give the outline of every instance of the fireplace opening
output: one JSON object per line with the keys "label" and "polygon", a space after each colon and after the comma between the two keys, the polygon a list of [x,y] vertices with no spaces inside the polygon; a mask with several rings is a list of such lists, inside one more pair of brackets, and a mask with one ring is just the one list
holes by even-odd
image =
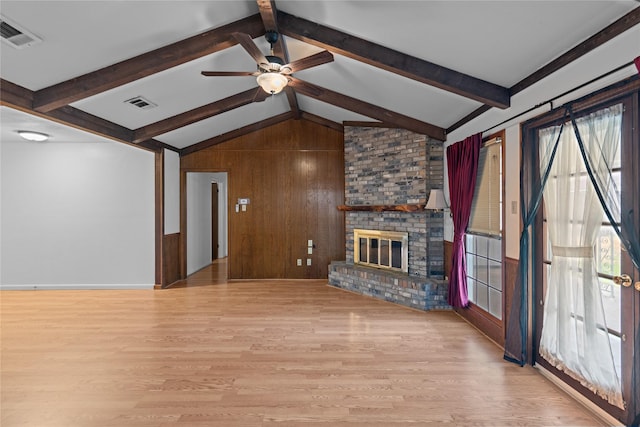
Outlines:
{"label": "fireplace opening", "polygon": [[408,233],[387,231],[354,229],[354,263],[369,266],[408,273]]}

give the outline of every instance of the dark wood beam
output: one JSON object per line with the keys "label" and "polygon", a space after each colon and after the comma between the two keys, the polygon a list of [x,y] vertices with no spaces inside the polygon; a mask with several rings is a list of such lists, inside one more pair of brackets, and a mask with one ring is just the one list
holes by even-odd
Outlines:
{"label": "dark wood beam", "polygon": [[17,109],[30,111],[32,107],[34,93],[30,90],[6,80],[0,78],[0,101],[2,105],[6,105]]}
{"label": "dark wood beam", "polygon": [[265,33],[260,15],[256,14],[252,16],[163,47],[63,82],[37,91],[34,96],[33,109],[40,112],[47,112],[79,100],[131,82],[230,47],[237,44],[237,40],[231,35],[235,32],[244,32],[255,38]]}
{"label": "dark wood beam", "polygon": [[259,87],[250,89],[223,99],[148,125],[135,130],[132,142],[138,143],[154,137],[222,113],[255,102],[264,101],[269,95]]}
{"label": "dark wood beam", "polygon": [[510,104],[510,98],[509,89],[445,67],[414,57],[402,53],[319,24],[278,11],[277,19],[281,33],[308,43],[327,49],[345,56],[417,81],[487,104],[500,108],[508,108]]}
{"label": "dark wood beam", "polygon": [[383,122],[390,123],[398,127],[429,136],[443,142],[446,138],[445,130],[439,127],[380,107],[376,105],[365,102],[298,79],[294,77],[290,77],[290,84],[297,92],[310,97],[339,107],[347,110],[379,120]]}
{"label": "dark wood beam", "polygon": [[389,123],[385,123],[377,121],[376,122],[372,121],[344,121],[342,126],[357,127],[365,127],[388,128],[397,128],[397,126]]}
{"label": "dark wood beam", "polygon": [[183,156],[217,145],[230,140],[285,121],[288,120],[293,119],[292,112],[287,112],[256,123],[248,125],[220,135],[186,147],[180,150],[180,155]]}
{"label": "dark wood beam", "polygon": [[484,113],[492,108],[491,106],[487,105],[483,105],[470,113],[452,125],[446,130],[447,134],[452,132],[468,122],[469,122]]}
{"label": "dark wood beam", "polygon": [[290,107],[290,110],[293,115],[293,119],[301,119],[301,110],[300,110],[296,94],[292,88],[287,86],[284,90],[286,96]]}
{"label": "dark wood beam", "polygon": [[0,80],[0,104],[12,108],[71,127],[123,143],[152,151],[157,151],[163,148],[178,152],[180,151],[176,148],[155,140],[149,139],[136,144],[132,142],[133,131],[129,129],[72,107],[68,106],[46,113],[39,112],[32,109],[33,91],[5,80]]}
{"label": "dark wood beam", "polygon": [[[265,30],[270,31],[268,30],[279,32],[277,20],[277,10],[274,0],[257,0],[257,2]],[[290,109],[296,119],[299,119],[301,114],[297,98],[295,92],[290,88],[286,87],[285,90]],[[286,63],[290,63],[288,52],[285,41],[280,33],[278,39],[274,47],[274,54],[282,59]]]}
{"label": "dark wood beam", "polygon": [[[512,96],[531,86],[536,83],[598,47],[611,40],[624,32],[640,23],[640,6],[633,10],[576,46],[514,85],[510,90]],[[621,64],[610,64],[614,66]]]}

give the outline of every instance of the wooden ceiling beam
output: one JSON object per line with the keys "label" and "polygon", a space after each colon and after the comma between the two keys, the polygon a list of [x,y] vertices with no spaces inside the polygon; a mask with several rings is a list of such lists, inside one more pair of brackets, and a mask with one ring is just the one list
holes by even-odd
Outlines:
{"label": "wooden ceiling beam", "polygon": [[31,108],[34,92],[30,90],[0,78],[0,105],[16,109],[26,113],[103,137],[133,146],[153,151],[157,151],[164,148],[175,151],[179,150],[162,142],[150,139],[136,143],[132,143],[133,131],[129,129],[85,112],[70,106],[65,106],[59,109],[46,113],[36,111]]}
{"label": "wooden ceiling beam", "polygon": [[231,35],[235,32],[242,32],[256,38],[264,33],[264,28],[260,15],[257,14],[229,24],[154,50],[86,74],[37,91],[34,93],[33,109],[40,112],[48,112],[60,107],[168,69],[176,66],[225,49],[237,44],[236,39]]}
{"label": "wooden ceiling beam", "polygon": [[[533,85],[600,46],[640,23],[640,6],[633,10],[595,34],[523,79],[509,89],[512,96],[524,90]],[[450,133],[466,124],[487,111],[491,109],[489,105],[483,105],[470,113],[452,125],[447,129],[447,133]]]}
{"label": "wooden ceiling beam", "polygon": [[268,96],[260,87],[250,89],[245,91],[214,102],[171,117],[148,125],[135,130],[132,142],[138,143],[154,137],[177,129],[231,110],[255,102],[264,101]]}
{"label": "wooden ceiling beam", "polygon": [[[640,6],[636,8],[600,31],[574,47],[557,58],[528,76],[510,88],[512,96],[520,92],[562,68],[572,62],[614,38],[636,25],[640,24]],[[621,64],[611,64],[612,67]]]}
{"label": "wooden ceiling beam", "polygon": [[323,48],[342,55],[391,72],[489,105],[504,109],[510,107],[510,94],[507,88],[474,77],[385,47],[316,23],[278,11],[277,18],[280,28],[280,32],[286,35]]}
{"label": "wooden ceiling beam", "polygon": [[308,83],[291,76],[290,79],[290,85],[299,93],[335,106],[366,116],[418,133],[423,134],[441,141],[445,141],[446,134],[444,129],[429,123],[424,122],[380,107],[319,86]]}
{"label": "wooden ceiling beam", "polygon": [[[278,39],[274,46],[273,45],[275,55],[283,59],[286,64],[290,62],[287,48],[283,37],[279,32],[277,20],[277,11],[275,3],[275,0],[257,0],[259,10],[265,30],[270,31],[276,31],[279,35]],[[291,111],[296,119],[299,119],[301,115],[297,98],[295,92],[291,88],[285,87],[285,91],[290,108]]]}

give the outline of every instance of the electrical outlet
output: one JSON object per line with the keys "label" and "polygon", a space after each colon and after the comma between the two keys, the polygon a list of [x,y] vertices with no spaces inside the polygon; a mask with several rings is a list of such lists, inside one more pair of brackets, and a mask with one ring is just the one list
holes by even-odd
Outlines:
{"label": "electrical outlet", "polygon": [[302,266],[302,259],[297,259],[297,266]]}
{"label": "electrical outlet", "polygon": [[313,254],[313,249],[312,247],[308,247],[308,253],[309,255]]}
{"label": "electrical outlet", "polygon": [[312,260],[309,258],[307,258],[306,261],[307,266],[311,266],[312,264]]}
{"label": "electrical outlet", "polygon": [[511,205],[512,214],[517,214],[518,212],[518,203],[517,201],[513,201],[512,200]]}

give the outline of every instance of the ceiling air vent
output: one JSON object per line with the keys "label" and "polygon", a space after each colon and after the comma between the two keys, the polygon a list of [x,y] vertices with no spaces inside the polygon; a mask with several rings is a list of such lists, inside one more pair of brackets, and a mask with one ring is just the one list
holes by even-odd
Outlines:
{"label": "ceiling air vent", "polygon": [[43,41],[40,38],[14,22],[1,15],[0,16],[0,32],[3,43],[4,42],[15,48],[20,49],[34,45]]}
{"label": "ceiling air vent", "polygon": [[147,109],[151,109],[157,107],[157,104],[154,103],[148,100],[141,96],[139,96],[123,101],[137,108],[147,110]]}

